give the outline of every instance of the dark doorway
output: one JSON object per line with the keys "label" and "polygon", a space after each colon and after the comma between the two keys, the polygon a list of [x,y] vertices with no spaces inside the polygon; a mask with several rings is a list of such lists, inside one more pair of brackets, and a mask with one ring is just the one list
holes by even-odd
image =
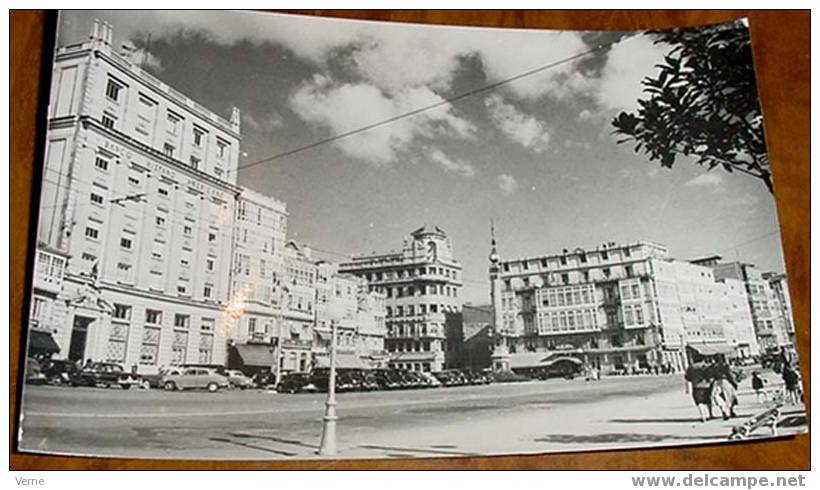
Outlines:
{"label": "dark doorway", "polygon": [[88,330],[88,325],[95,319],[81,316],[75,316],[73,324],[68,356],[69,360],[83,362],[85,355],[86,342]]}

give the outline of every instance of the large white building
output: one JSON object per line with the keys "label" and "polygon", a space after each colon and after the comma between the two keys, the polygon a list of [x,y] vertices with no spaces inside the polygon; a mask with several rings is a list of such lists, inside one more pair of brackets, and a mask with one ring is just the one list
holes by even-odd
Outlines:
{"label": "large white building", "polygon": [[[32,327],[50,333],[60,348],[56,356],[76,360],[110,360],[148,373],[162,366],[190,363],[224,363],[226,340],[238,336],[232,315],[236,289],[233,249],[237,235],[242,238],[251,219],[241,220],[249,202],[267,207],[264,217],[279,247],[284,246],[284,204],[236,186],[240,136],[239,113],[235,108],[228,121],[157,79],[112,47],[111,26],[95,22],[89,41],[56,49],[48,116],[48,131],[38,234],[38,264],[32,301]],[[257,230],[252,244],[242,243],[258,261],[261,235]]]}
{"label": "large white building", "polygon": [[165,365],[237,363],[253,370],[276,370],[277,358],[281,372],[311,370],[315,355],[325,353],[328,328],[327,303],[343,304],[348,311],[341,320],[341,347],[362,356],[378,356],[384,352],[384,298],[362,287],[359,278],[337,274],[336,267],[314,259],[308,246],[286,240],[288,213],[284,202],[236,185],[240,138],[239,110],[234,108],[228,121],[146,72],[113,47],[111,26],[95,22],[89,41],[57,48],[48,114],[48,131],[30,316],[31,352],[79,361],[111,361],[148,374]]}
{"label": "large white building", "polygon": [[490,262],[491,295],[498,341],[492,361],[497,369],[534,370],[549,367],[552,358],[571,356],[588,365],[606,371],[632,371],[650,369],[681,369],[685,364],[685,349],[689,347],[706,351],[718,350],[749,355],[757,353],[750,314],[742,311],[746,297],[741,283],[728,281],[718,283],[710,267],[670,258],[666,248],[658,244],[643,241],[629,244],[607,243],[593,249],[576,249],[555,254],[501,261],[494,242]]}
{"label": "large white building", "polygon": [[385,342],[390,358],[389,365],[395,368],[419,371],[440,371],[447,365],[446,314],[460,312],[461,306],[462,266],[456,258],[452,244],[444,231],[438,227],[424,226],[410,233],[406,239],[400,252],[360,256],[340,265],[340,272],[354,275],[365,280],[370,290],[385,294],[387,335]]}

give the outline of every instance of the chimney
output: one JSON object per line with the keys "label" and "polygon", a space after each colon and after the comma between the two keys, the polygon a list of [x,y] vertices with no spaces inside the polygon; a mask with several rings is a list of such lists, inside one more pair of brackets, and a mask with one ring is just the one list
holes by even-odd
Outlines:
{"label": "chimney", "polygon": [[233,106],[230,120],[232,128],[236,133],[240,133],[240,120],[241,122],[240,113],[240,109]]}
{"label": "chimney", "polygon": [[95,40],[100,39],[100,23],[99,19],[94,19],[92,30],[90,35],[90,39]]}
{"label": "chimney", "polygon": [[311,248],[309,244],[304,244],[302,248],[303,253],[306,258],[310,260],[312,257],[312,252]]}

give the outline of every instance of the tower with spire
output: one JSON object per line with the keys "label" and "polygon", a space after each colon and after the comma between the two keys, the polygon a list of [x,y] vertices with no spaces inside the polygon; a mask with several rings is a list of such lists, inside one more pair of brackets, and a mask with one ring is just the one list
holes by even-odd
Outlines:
{"label": "tower with spire", "polygon": [[498,370],[503,370],[507,369],[509,364],[508,357],[508,352],[503,334],[501,300],[501,289],[500,274],[501,270],[500,257],[498,253],[494,226],[494,222],[491,218],[491,248],[489,260],[490,296],[492,308],[493,320],[493,333],[495,337],[495,344],[492,358],[493,360],[493,369]]}

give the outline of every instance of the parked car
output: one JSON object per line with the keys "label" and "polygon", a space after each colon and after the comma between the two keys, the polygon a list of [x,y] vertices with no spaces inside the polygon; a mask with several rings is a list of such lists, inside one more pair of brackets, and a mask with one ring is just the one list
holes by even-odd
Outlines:
{"label": "parked car", "polygon": [[262,389],[276,389],[276,374],[272,372],[259,372],[254,375],[252,379],[253,382],[256,387]]}
{"label": "parked car", "polygon": [[373,377],[378,385],[379,389],[390,390],[402,388],[401,387],[400,379],[396,373],[391,370],[379,369],[372,372]]}
{"label": "parked car", "polygon": [[[350,373],[342,370],[336,370],[335,389],[338,392],[354,391],[357,385]],[[329,387],[329,368],[320,368],[318,369],[314,369],[311,375],[311,382],[314,384],[318,391],[327,392]]]}
{"label": "parked car", "polygon": [[26,363],[25,382],[28,384],[47,384],[47,377],[42,371],[40,363],[35,358],[28,357]]}
{"label": "parked car", "polygon": [[435,388],[441,387],[442,383],[431,373],[427,372],[423,372],[422,375],[428,387]]}
{"label": "parked car", "polygon": [[50,384],[59,385],[69,385],[72,377],[80,370],[75,361],[67,360],[50,360],[44,361],[41,367],[44,374]]}
{"label": "parked car", "polygon": [[226,370],[224,374],[228,379],[229,384],[229,388],[233,388],[246,389],[255,387],[253,380],[240,371],[238,370]]}
{"label": "parked car", "polygon": [[163,387],[166,391],[170,391],[190,389],[206,389],[210,392],[215,392],[222,388],[227,388],[229,384],[228,378],[217,373],[214,369],[201,367],[191,367],[187,368],[176,368],[168,370],[163,376]]}
{"label": "parked car", "polygon": [[124,389],[128,389],[140,383],[139,377],[125,371],[121,365],[115,363],[105,362],[90,362],[84,366],[71,377],[71,386],[107,387],[118,386]]}
{"label": "parked car", "polygon": [[279,384],[276,388],[276,391],[280,393],[310,393],[318,391],[312,380],[312,376],[308,373],[288,373],[283,376]]}

